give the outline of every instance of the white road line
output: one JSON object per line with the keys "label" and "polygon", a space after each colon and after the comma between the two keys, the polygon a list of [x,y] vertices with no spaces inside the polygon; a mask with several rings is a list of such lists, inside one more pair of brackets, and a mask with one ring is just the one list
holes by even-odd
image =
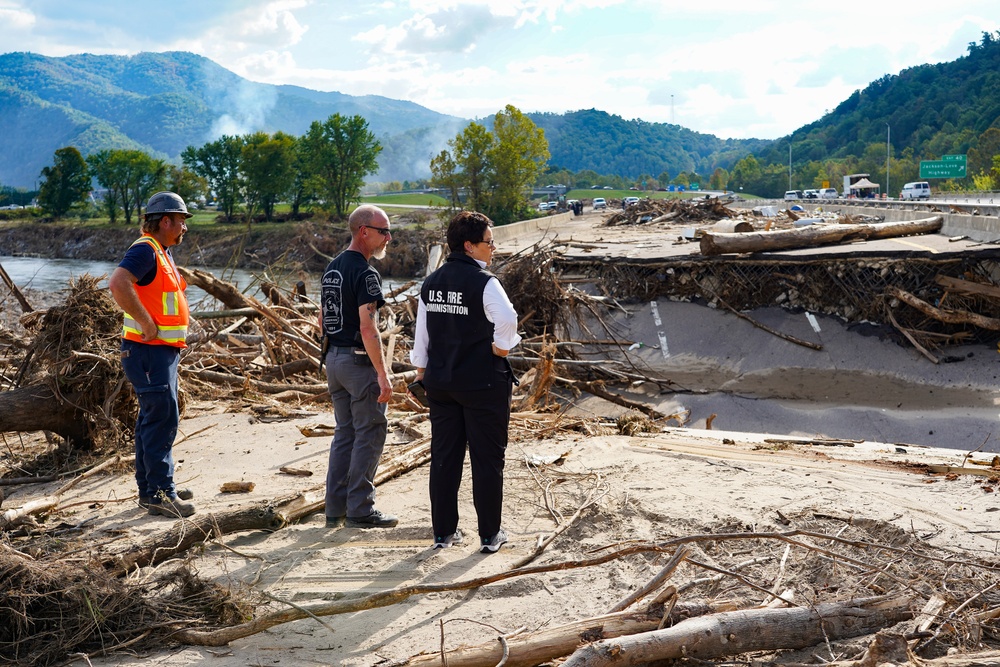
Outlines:
{"label": "white road line", "polygon": [[662,326],[662,322],[658,310],[658,306],[656,301],[652,301],[650,304],[651,313],[653,318],[654,323],[657,327]]}
{"label": "white road line", "polygon": [[[657,334],[659,341],[661,354],[664,359],[667,359],[670,355],[666,336],[664,331],[658,329]],[[654,324],[658,327],[662,327],[662,321],[658,309],[657,301],[650,301],[650,308]]]}

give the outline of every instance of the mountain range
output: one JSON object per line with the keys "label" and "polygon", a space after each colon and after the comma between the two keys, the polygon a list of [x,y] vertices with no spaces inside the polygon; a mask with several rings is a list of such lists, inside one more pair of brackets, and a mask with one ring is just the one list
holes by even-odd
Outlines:
{"label": "mountain range", "polygon": [[[374,181],[407,180],[429,177],[429,162],[470,120],[438,113],[414,103],[377,96],[360,96],[251,82],[198,55],[185,52],[141,53],[130,56],[76,55],[58,58],[21,52],[0,54],[0,185],[33,188],[58,147],[74,145],[85,155],[104,148],[135,148],[178,164],[186,146],[200,146],[225,134],[243,134],[257,130],[302,135],[313,121],[324,120],[334,113],[363,116],[383,147]],[[967,55],[950,62],[917,66],[879,79],[855,93],[823,117],[777,140],[723,139],[671,124],[629,120],[593,108],[560,114],[524,112],[544,131],[550,147],[549,169],[586,170],[629,178],[694,171],[707,176],[718,167],[729,170],[748,155],[778,171],[787,167],[791,145],[797,182],[820,182],[839,167],[874,169],[885,156],[891,126],[891,153],[907,181],[920,160],[969,152],[969,174],[990,168],[993,155],[1000,153],[1000,34],[984,33],[981,43],[970,43]],[[491,117],[478,121],[490,127]]]}
{"label": "mountain range", "polygon": [[[158,158],[178,163],[181,152],[189,145],[199,146],[224,134],[242,134],[257,130],[303,135],[313,120],[324,120],[334,113],[363,116],[384,147],[379,159],[380,171],[373,180],[405,180],[429,176],[429,161],[470,121],[436,112],[416,104],[374,95],[354,96],[333,92],[321,92],[295,86],[255,83],[238,76],[206,58],[187,52],[141,53],[130,56],[103,56],[84,54],[57,58],[24,52],[0,54],[0,185],[34,188],[42,168],[50,164],[55,150],[73,144],[85,155],[106,148],[141,149]],[[673,125],[629,121],[594,109],[563,114],[529,114],[549,138],[552,163],[571,170],[592,169],[601,173],[659,173],[664,169],[690,171],[714,162],[719,156],[735,149],[740,156],[763,142],[723,140]],[[605,151],[593,141],[596,133],[611,141],[613,150]]]}

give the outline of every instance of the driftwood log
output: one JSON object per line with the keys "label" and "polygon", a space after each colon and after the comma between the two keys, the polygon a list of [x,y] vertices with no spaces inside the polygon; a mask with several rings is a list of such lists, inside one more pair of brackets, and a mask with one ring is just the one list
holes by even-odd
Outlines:
{"label": "driftwood log", "polygon": [[[650,610],[617,612],[507,637],[508,656],[504,667],[530,667],[548,662],[570,654],[582,643],[648,632],[656,630],[664,618],[662,606]],[[408,667],[492,667],[500,663],[504,650],[497,640],[486,644],[461,647],[445,651],[411,657],[404,665]],[[713,613],[720,610],[705,604],[677,604],[668,617],[671,623],[682,619]]]}
{"label": "driftwood log", "polygon": [[296,496],[222,512],[199,514],[194,517],[176,521],[172,526],[124,552],[104,558],[103,566],[117,575],[122,575],[138,568],[159,564],[197,544],[201,544],[211,537],[251,530],[275,530],[282,526],[282,518],[276,509],[279,504],[293,500]]}
{"label": "driftwood log", "polygon": [[703,255],[709,256],[730,253],[745,253],[783,250],[824,245],[854,240],[879,239],[918,234],[933,233],[939,231],[943,223],[943,217],[935,217],[911,221],[868,224],[840,224],[818,225],[768,232],[736,233],[732,234],[705,231],[700,238],[700,250]]}
{"label": "driftwood log", "polygon": [[981,328],[993,331],[1000,331],[1000,319],[985,316],[967,311],[935,307],[912,294],[896,287],[891,287],[886,291],[892,296],[920,311],[931,318],[950,324],[972,324]]}
{"label": "driftwood log", "polygon": [[661,660],[688,658],[705,660],[757,651],[806,648],[830,640],[862,636],[911,618],[910,600],[903,598],[878,598],[874,600],[824,603],[811,607],[741,610],[714,614],[684,621],[670,628],[592,643],[579,649],[563,663],[563,667],[623,667]]}
{"label": "driftwood log", "polygon": [[74,395],[67,396],[65,401],[58,397],[48,385],[32,385],[0,393],[0,433],[12,431],[28,432],[35,431],[48,431],[58,434],[68,441],[85,447],[91,442],[85,413],[77,407]]}

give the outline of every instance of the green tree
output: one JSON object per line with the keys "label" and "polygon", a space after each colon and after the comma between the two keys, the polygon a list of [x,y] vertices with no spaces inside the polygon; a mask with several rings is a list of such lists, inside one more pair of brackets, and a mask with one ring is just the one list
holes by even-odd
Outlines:
{"label": "green tree", "polygon": [[494,118],[493,140],[488,159],[491,170],[491,190],[486,213],[498,224],[505,224],[515,221],[526,214],[533,184],[549,157],[548,145],[542,130],[536,127],[532,121],[512,105],[507,105],[503,111],[497,113]]}
{"label": "green tree", "polygon": [[728,186],[729,173],[724,169],[720,167],[714,170],[709,181],[709,187],[714,190],[726,190]]}
{"label": "green tree", "polygon": [[670,183],[670,175],[668,171],[664,170],[659,175],[656,180],[661,184],[661,186],[665,185]]}
{"label": "green tree", "polygon": [[236,136],[224,135],[215,141],[207,143],[198,149],[190,145],[182,153],[183,164],[200,176],[206,178],[223,214],[226,219],[233,219],[239,201],[242,184],[241,179],[242,139]]}
{"label": "green tree", "polygon": [[169,166],[167,176],[167,189],[181,196],[189,206],[196,202],[204,200],[209,191],[208,180],[185,167]]}
{"label": "green tree", "polygon": [[39,204],[44,211],[55,219],[64,216],[76,205],[85,203],[91,188],[91,179],[86,162],[77,148],[70,146],[55,150],[54,164],[41,169],[42,182],[39,194]]}
{"label": "green tree", "polygon": [[378,167],[377,158],[382,148],[363,117],[359,115],[345,117],[336,112],[324,122],[314,121],[302,139],[312,185],[328,207],[332,207],[336,217],[341,219],[346,218],[350,202],[358,200],[365,176],[376,172]]}
{"label": "green tree", "polygon": [[116,224],[119,213],[124,207],[127,178],[123,173],[124,165],[120,154],[124,151],[105,149],[87,156],[86,161],[93,177],[105,191],[101,205],[111,224]]}
{"label": "green tree", "polygon": [[263,132],[257,132],[243,137],[242,156],[241,160],[242,168],[243,198],[246,206],[246,220],[249,225],[258,208],[262,210],[267,221],[272,220],[276,203],[291,191],[294,182],[295,138],[282,132],[277,132],[273,137]]}
{"label": "green tree", "polygon": [[734,190],[740,190],[749,193],[757,193],[757,189],[762,173],[761,167],[756,158],[752,155],[748,155],[735,164],[731,173],[729,181],[731,186]]}
{"label": "green tree", "polygon": [[125,151],[124,160],[126,164],[127,181],[124,193],[125,224],[130,225],[134,211],[138,219],[143,206],[152,194],[165,188],[168,165],[162,160],[153,158],[144,152],[136,150]]}
{"label": "green tree", "polygon": [[471,122],[465,129],[449,142],[460,179],[461,186],[465,188],[467,194],[466,205],[469,210],[482,211],[486,204],[486,193],[490,169],[488,161],[494,138],[482,124]]}
{"label": "green tree", "polygon": [[994,156],[1000,155],[1000,128],[990,127],[977,138],[976,147],[968,149],[967,158],[968,174],[988,173],[992,168]]}
{"label": "green tree", "polygon": [[433,186],[447,189],[449,193],[449,199],[453,208],[459,208],[460,204],[459,196],[460,182],[460,177],[456,170],[457,166],[449,150],[443,150],[431,160],[430,167]]}

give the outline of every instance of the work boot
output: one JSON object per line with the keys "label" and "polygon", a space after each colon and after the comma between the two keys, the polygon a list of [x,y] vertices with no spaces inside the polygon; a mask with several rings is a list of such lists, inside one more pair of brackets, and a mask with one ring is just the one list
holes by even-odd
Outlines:
{"label": "work boot", "polygon": [[194,514],[196,510],[195,506],[191,503],[182,501],[178,498],[163,497],[159,502],[151,502],[148,507],[148,514],[152,516],[164,516],[173,518],[188,517]]}
{"label": "work boot", "polygon": [[326,516],[326,520],[325,524],[326,528],[339,528],[344,526],[346,518],[345,516],[338,516],[334,517]]}
{"label": "work boot", "polygon": [[[175,491],[177,498],[184,500],[191,500],[194,496],[194,492],[190,489],[186,488],[182,488]],[[145,508],[149,507],[151,500],[149,496],[140,495],[138,501],[140,507]]]}
{"label": "work boot", "polygon": [[398,518],[392,515],[386,514],[374,509],[369,515],[361,517],[347,517],[346,522],[347,527],[365,528],[380,527],[395,527],[398,523]]}

